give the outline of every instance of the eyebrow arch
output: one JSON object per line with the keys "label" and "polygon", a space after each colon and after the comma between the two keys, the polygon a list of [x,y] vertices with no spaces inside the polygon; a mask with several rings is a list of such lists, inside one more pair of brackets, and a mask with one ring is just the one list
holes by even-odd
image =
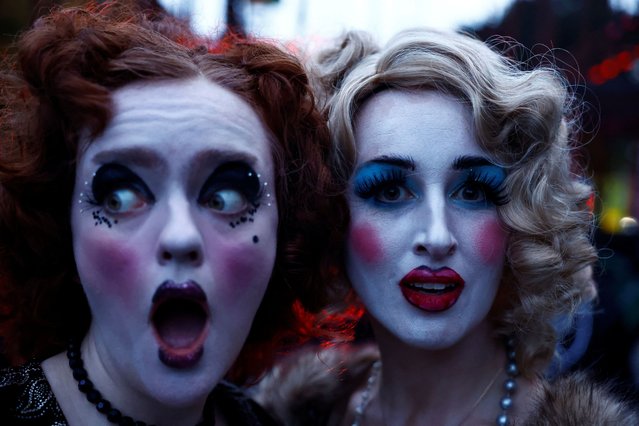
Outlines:
{"label": "eyebrow arch", "polygon": [[199,164],[215,163],[238,162],[243,162],[252,167],[256,167],[258,161],[256,156],[251,153],[241,152],[231,152],[216,150],[206,150],[197,154],[194,159],[194,163]]}
{"label": "eyebrow arch", "polygon": [[124,162],[146,168],[160,168],[166,166],[164,160],[157,155],[156,153],[149,149],[137,147],[124,147],[126,148],[108,149],[97,154],[94,159],[96,162],[108,161],[117,161]]}
{"label": "eyebrow arch", "polygon": [[[114,149],[106,150],[96,154],[94,160],[98,162],[111,161],[121,162],[134,165],[145,168],[166,168],[166,161],[151,149],[140,147],[125,147]],[[230,153],[225,151],[213,150],[206,150],[197,154],[193,159],[193,164],[202,164],[218,162],[238,161],[242,161],[254,167],[257,162],[256,158],[252,153],[234,152]]]}
{"label": "eyebrow arch", "polygon": [[383,155],[366,162],[365,164],[382,164],[395,166],[406,169],[411,171],[415,171],[415,164],[414,160],[410,157],[398,156],[393,156]]}
{"label": "eyebrow arch", "polygon": [[463,170],[479,166],[496,166],[486,158],[481,156],[460,156],[455,159],[452,165],[453,170]]}

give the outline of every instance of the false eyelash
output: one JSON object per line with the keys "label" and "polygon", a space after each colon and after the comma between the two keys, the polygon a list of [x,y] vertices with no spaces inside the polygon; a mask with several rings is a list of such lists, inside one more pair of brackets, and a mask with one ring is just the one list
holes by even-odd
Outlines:
{"label": "false eyelash", "polygon": [[[257,210],[262,203],[264,195],[267,193],[265,188],[261,184],[258,191],[255,195],[253,199],[247,199],[248,203],[251,207],[248,209],[250,214],[252,214]],[[246,209],[245,211],[236,213],[238,217],[247,213]],[[275,202],[275,200],[272,196],[270,201]],[[252,211],[253,213],[250,213]]]}
{"label": "false eyelash", "polygon": [[383,171],[370,177],[363,178],[356,183],[355,192],[360,198],[367,199],[373,197],[378,191],[384,187],[392,184],[397,185],[404,185],[406,182],[406,175],[403,170],[394,168],[392,169]]}
{"label": "false eyelash", "polygon": [[[257,208],[261,203],[266,193],[268,193],[267,189],[264,185],[264,183],[258,180],[258,191],[254,194],[252,198],[250,198],[245,194],[248,202],[253,208]],[[238,187],[232,187],[236,190],[242,193],[242,188]],[[275,200],[273,197],[272,201],[275,202]]]}
{"label": "false eyelash", "polygon": [[470,169],[467,176],[466,183],[464,184],[473,183],[481,185],[485,191],[487,199],[493,204],[497,206],[501,206],[506,204],[511,200],[506,192],[505,180],[497,183],[498,179],[496,176],[481,172],[474,169]]}
{"label": "false eyelash", "polygon": [[255,196],[253,200],[249,200],[249,203],[255,208],[257,208],[260,204],[264,195],[266,192],[266,190],[263,185],[260,185],[260,188],[258,192]]}
{"label": "false eyelash", "polygon": [[82,193],[81,196],[80,201],[82,205],[87,205],[90,207],[82,208],[81,211],[83,212],[87,210],[96,207],[100,207],[101,205],[100,204],[95,198],[92,194],[84,193]]}

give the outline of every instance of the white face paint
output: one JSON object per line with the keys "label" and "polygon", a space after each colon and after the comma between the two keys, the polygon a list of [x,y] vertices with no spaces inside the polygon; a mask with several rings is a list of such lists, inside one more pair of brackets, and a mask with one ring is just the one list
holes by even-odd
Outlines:
{"label": "white face paint", "polygon": [[494,205],[504,202],[503,182],[506,175],[502,169],[488,162],[488,157],[479,147],[474,136],[469,109],[454,98],[432,91],[404,92],[389,90],[373,96],[358,114],[355,131],[358,156],[348,195],[352,216],[347,247],[347,271],[354,287],[375,322],[406,343],[424,349],[446,348],[459,341],[485,320],[494,300],[503,270],[507,235],[500,224]]}
{"label": "white face paint", "polygon": [[103,134],[93,142],[84,144],[79,154],[71,218],[74,251],[79,275],[92,312],[92,322],[87,339],[94,344],[100,360],[108,373],[142,393],[169,405],[185,404],[208,393],[229,369],[242,347],[270,278],[275,258],[278,218],[273,185],[274,169],[269,136],[256,112],[238,96],[216,84],[199,79],[126,86],[114,93],[115,115]]}

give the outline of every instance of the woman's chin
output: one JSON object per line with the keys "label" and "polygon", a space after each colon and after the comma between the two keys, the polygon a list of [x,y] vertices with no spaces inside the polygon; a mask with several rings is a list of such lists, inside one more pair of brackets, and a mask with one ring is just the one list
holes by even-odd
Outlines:
{"label": "woman's chin", "polygon": [[[203,402],[214,387],[223,379],[227,369],[226,364],[231,364],[234,357],[221,353],[215,354],[215,345],[208,338],[202,342],[202,348],[198,356],[186,366],[179,368],[167,364],[159,354],[163,346],[156,339],[154,333],[150,332],[138,339],[138,344],[128,350],[129,355],[126,360],[117,357],[118,351],[115,360],[118,364],[119,374],[127,379],[129,384],[137,394],[145,395],[164,406],[175,408],[186,407]],[[186,354],[178,353],[182,357],[189,357],[191,353],[186,349]]]}
{"label": "woman's chin", "polygon": [[147,372],[142,378],[145,388],[144,392],[165,406],[169,406],[173,408],[184,408],[201,403],[206,400],[211,391],[223,378],[225,372],[217,371],[214,365],[207,368],[205,366],[200,366],[184,374],[184,371],[168,368],[157,361],[158,370],[157,374],[151,371]]}

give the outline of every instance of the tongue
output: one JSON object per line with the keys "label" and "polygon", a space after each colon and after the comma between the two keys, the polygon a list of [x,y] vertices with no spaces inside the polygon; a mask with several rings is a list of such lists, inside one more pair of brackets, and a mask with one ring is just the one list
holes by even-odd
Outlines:
{"label": "tongue", "polygon": [[158,309],[154,316],[153,321],[155,327],[158,335],[164,344],[174,349],[186,348],[196,341],[201,334],[205,326],[206,316],[202,308],[197,304],[189,301],[177,299],[165,302]]}

